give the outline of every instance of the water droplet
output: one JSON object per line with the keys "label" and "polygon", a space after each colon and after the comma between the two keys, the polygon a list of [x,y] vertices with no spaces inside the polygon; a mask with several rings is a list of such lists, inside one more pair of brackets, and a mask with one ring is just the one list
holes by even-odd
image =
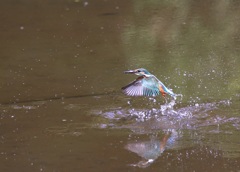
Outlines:
{"label": "water droplet", "polygon": [[89,6],[89,3],[88,2],[84,2],[83,4],[85,8],[88,4]]}

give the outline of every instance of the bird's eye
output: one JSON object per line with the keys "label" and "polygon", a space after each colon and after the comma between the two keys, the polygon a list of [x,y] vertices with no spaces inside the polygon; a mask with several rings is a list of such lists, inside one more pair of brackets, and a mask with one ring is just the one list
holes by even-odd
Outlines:
{"label": "bird's eye", "polygon": [[137,70],[137,72],[142,72],[139,70]]}

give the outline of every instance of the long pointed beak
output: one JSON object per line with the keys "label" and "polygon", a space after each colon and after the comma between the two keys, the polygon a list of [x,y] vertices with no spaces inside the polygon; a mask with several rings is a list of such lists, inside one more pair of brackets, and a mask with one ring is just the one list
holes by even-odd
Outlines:
{"label": "long pointed beak", "polygon": [[124,71],[125,74],[133,74],[137,72],[134,70],[127,70],[129,71]]}

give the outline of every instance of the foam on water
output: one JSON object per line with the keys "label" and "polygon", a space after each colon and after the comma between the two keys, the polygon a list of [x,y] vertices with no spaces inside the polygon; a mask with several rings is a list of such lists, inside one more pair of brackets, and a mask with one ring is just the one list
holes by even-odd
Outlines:
{"label": "foam on water", "polygon": [[[196,129],[197,127],[201,127],[211,125],[216,125],[232,122],[232,126],[236,127],[236,129],[239,129],[239,123],[240,119],[236,117],[232,120],[230,120],[234,118],[228,118],[221,114],[217,114],[220,108],[224,107],[228,107],[232,104],[230,100],[221,100],[217,102],[196,103],[196,102],[185,105],[179,104],[174,99],[169,102],[161,105],[157,109],[156,107],[148,109],[133,108],[122,108],[120,107],[96,111],[91,111],[97,115],[100,115],[108,119],[115,120],[119,120],[125,118],[129,119],[133,119],[137,122],[155,121],[161,123],[168,124],[167,126],[165,125],[166,129],[170,128],[174,128],[185,129],[183,128],[192,129]],[[155,99],[151,98],[150,100],[152,103],[156,103]]]}

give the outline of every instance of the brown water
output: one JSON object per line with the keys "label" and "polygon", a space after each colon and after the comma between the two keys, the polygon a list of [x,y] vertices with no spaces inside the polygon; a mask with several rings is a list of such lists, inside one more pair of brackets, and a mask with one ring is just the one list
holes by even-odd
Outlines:
{"label": "brown water", "polygon": [[[163,171],[240,171],[240,56],[240,2],[232,0],[202,1],[184,0],[180,1],[100,0],[95,1],[69,0],[52,1],[4,0],[0,2],[0,17],[1,21],[0,34],[0,96],[0,171]],[[136,76],[122,74],[124,70],[137,68],[144,67],[154,74],[175,92],[184,95],[175,101],[169,99],[167,104],[161,96],[154,98],[129,97],[122,94],[120,89],[134,79]]]}

